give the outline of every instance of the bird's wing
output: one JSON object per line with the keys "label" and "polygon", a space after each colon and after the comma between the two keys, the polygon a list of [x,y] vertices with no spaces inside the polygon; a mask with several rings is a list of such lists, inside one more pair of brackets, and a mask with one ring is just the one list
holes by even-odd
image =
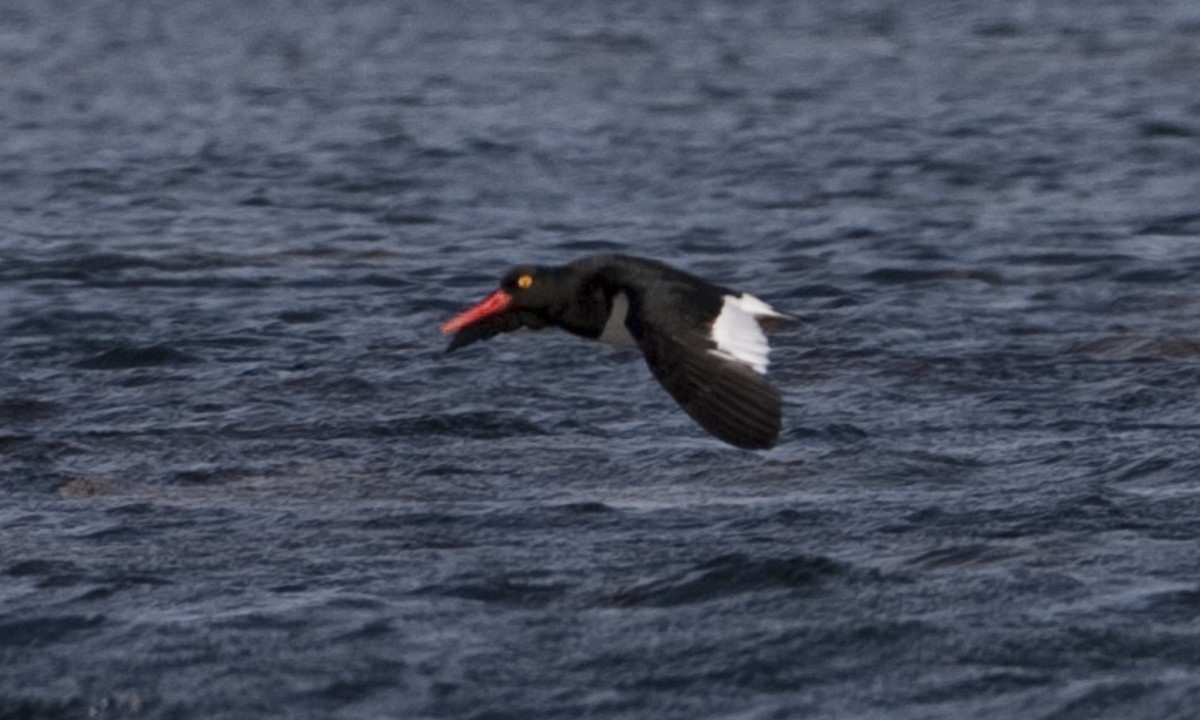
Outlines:
{"label": "bird's wing", "polygon": [[[687,310],[681,298],[680,307],[673,307],[676,303],[655,303],[655,310],[649,311],[641,303],[633,302],[626,319],[631,334],[636,340],[654,376],[694,420],[710,433],[729,444],[746,449],[767,449],[776,444],[781,428],[781,404],[779,392],[765,379],[765,350],[761,364],[757,364],[743,352],[732,353],[718,346],[708,323],[683,323],[693,330],[679,331],[680,323],[670,321],[672,317],[686,316]],[[758,321],[751,315],[746,315],[752,323]]]}

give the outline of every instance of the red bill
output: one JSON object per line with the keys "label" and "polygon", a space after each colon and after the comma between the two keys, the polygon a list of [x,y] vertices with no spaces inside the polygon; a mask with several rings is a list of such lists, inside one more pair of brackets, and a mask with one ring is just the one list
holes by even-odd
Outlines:
{"label": "red bill", "polygon": [[451,334],[478,321],[501,312],[508,306],[512,299],[510,295],[501,290],[497,290],[475,306],[461,313],[442,325],[441,329],[444,334]]}

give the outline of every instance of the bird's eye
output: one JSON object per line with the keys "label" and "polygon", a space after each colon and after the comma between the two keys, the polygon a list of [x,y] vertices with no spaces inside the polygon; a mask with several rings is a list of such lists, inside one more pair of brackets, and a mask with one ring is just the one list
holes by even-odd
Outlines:
{"label": "bird's eye", "polygon": [[533,277],[528,274],[522,274],[517,280],[517,286],[522,289],[528,289],[533,283]]}

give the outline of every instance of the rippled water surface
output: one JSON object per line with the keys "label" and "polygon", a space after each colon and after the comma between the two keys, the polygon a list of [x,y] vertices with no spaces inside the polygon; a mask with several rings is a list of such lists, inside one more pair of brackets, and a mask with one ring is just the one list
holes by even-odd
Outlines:
{"label": "rippled water surface", "polygon": [[[1200,705],[1200,89],[1200,7],[1189,0],[986,2],[423,3],[59,2],[7,0],[0,12],[0,718],[308,718],[1194,718]],[[652,256],[757,295],[800,318],[775,334],[772,373],[787,402],[782,443],[765,454],[730,449],[699,431],[655,383],[639,357],[554,333],[505,336],[446,358],[437,324],[489,292],[505,267],[612,251]]]}

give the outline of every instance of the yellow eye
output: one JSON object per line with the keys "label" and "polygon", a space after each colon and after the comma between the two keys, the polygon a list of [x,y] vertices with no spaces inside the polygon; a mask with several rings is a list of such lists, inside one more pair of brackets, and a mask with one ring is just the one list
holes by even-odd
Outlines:
{"label": "yellow eye", "polygon": [[519,277],[517,281],[517,286],[522,289],[528,289],[533,283],[533,277],[528,274],[524,274]]}

